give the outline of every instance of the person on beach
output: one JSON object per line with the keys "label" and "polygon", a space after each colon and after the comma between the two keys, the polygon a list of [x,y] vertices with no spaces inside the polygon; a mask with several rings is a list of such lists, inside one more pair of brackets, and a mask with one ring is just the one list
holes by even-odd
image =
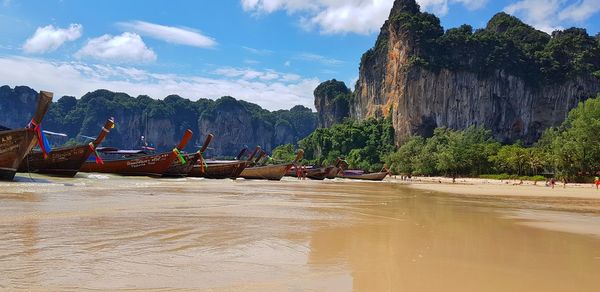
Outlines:
{"label": "person on beach", "polygon": [[596,175],[594,182],[595,185],[597,190],[599,189],[600,183],[600,178],[597,176]]}
{"label": "person on beach", "polygon": [[554,189],[556,182],[557,181],[553,178],[551,178],[550,181],[550,185],[552,189]]}

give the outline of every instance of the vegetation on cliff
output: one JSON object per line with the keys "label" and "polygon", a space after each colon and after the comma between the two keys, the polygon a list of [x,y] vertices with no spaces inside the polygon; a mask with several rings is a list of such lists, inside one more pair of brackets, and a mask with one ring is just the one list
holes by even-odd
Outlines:
{"label": "vegetation on cliff", "polygon": [[[189,128],[195,133],[196,144],[201,143],[204,138],[199,125],[210,125],[215,118],[229,111],[235,110],[238,120],[227,121],[227,128],[210,128],[219,140],[219,132],[226,132],[233,128],[239,128],[241,132],[250,133],[245,137],[238,137],[238,141],[231,141],[231,149],[212,149],[213,153],[224,155],[235,155],[245,143],[252,147],[259,143],[267,150],[271,150],[269,145],[276,145],[295,142],[311,133],[316,128],[316,114],[310,109],[303,106],[296,106],[288,110],[268,111],[255,104],[225,96],[216,100],[204,99],[192,101],[173,94],[161,100],[153,99],[145,95],[133,97],[126,94],[104,90],[97,90],[86,94],[79,99],[69,96],[60,97],[50,108],[44,120],[44,129],[65,133],[71,138],[96,135],[100,127],[107,118],[114,117],[116,121],[116,126],[107,137],[105,144],[120,147],[137,147],[141,135],[148,135],[148,141],[163,150],[170,149],[183,132]],[[3,85],[0,89],[0,109],[6,109],[0,113],[0,121],[20,120],[19,124],[25,124],[31,117],[37,93],[33,89],[26,87],[11,88]],[[188,150],[194,150],[195,143],[188,143]],[[241,116],[248,122],[240,125]],[[12,116],[2,116],[3,112]],[[285,131],[284,135],[277,131]],[[212,147],[219,144],[213,143]]]}
{"label": "vegetation on cliff", "polygon": [[[558,30],[549,35],[526,24],[517,18],[502,12],[497,14],[490,20],[485,28],[475,30],[469,25],[465,25],[445,31],[435,15],[417,10],[397,8],[392,13],[386,25],[391,25],[402,31],[406,31],[413,47],[411,61],[415,65],[420,65],[432,70],[443,68],[470,71],[482,74],[490,74],[497,70],[501,70],[524,79],[531,84],[540,85],[567,80],[583,75],[593,75],[600,78],[600,41],[587,33],[583,28],[570,28],[562,31]],[[363,54],[362,65],[386,51],[389,37],[388,33],[382,29],[374,47]]]}
{"label": "vegetation on cliff", "polygon": [[327,165],[332,163],[339,157],[345,157],[350,167],[362,169],[370,171],[379,171],[383,166],[383,162],[382,158],[388,153],[394,150],[394,137],[392,125],[390,119],[370,119],[362,121],[357,121],[348,119],[342,123],[334,125],[330,128],[324,128],[318,129],[298,143],[300,148],[304,149],[305,153],[305,159],[311,163]]}
{"label": "vegetation on cliff", "polygon": [[322,83],[314,90],[315,106],[318,112],[318,127],[329,127],[340,122],[345,118],[349,116],[350,108],[350,103],[352,100],[352,93],[348,87],[346,86],[344,82],[333,79]]}

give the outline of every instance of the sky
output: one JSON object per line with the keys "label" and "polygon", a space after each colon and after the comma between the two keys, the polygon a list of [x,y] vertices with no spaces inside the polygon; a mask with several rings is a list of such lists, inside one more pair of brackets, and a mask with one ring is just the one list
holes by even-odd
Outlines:
{"label": "sky", "polygon": [[[79,96],[100,88],[127,93],[133,96],[144,94],[160,99],[174,93],[193,100],[200,98],[216,98],[227,95],[255,103],[270,110],[287,109],[298,104],[313,108],[313,90],[321,82],[334,78],[343,81],[352,89],[358,77],[358,69],[361,55],[373,45],[381,26],[389,14],[393,0],[245,0],[199,1],[110,0],[96,1],[74,0],[0,0],[0,84],[23,85],[54,92],[55,98],[65,95]],[[502,11],[512,14],[538,29],[549,32],[574,26],[586,28],[593,36],[600,31],[600,0],[417,0],[423,10],[436,14],[446,29],[466,23],[476,28],[483,27],[495,13]]]}

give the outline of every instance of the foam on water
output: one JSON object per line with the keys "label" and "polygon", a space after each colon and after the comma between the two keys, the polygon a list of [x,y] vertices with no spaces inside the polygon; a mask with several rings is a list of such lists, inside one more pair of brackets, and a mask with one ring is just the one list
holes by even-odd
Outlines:
{"label": "foam on water", "polygon": [[99,174],[89,174],[86,176],[88,179],[105,180],[110,179],[110,177],[109,175]]}

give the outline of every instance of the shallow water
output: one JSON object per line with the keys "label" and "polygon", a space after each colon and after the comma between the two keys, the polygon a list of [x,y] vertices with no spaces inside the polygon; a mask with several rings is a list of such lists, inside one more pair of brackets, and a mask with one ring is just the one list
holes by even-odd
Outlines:
{"label": "shallow water", "polygon": [[[598,221],[598,216],[564,213],[559,216],[491,200],[473,202],[456,196],[445,196],[413,190],[399,184],[343,181],[297,181],[290,179],[280,182],[187,179],[165,180],[84,174],[72,180],[34,176],[35,182],[22,176],[17,183],[0,183],[0,289],[36,289],[59,290],[100,289],[194,289],[248,291],[550,291],[596,291],[600,285],[600,237],[569,232],[544,223],[563,216],[584,224]],[[544,214],[538,221],[532,214]]]}

